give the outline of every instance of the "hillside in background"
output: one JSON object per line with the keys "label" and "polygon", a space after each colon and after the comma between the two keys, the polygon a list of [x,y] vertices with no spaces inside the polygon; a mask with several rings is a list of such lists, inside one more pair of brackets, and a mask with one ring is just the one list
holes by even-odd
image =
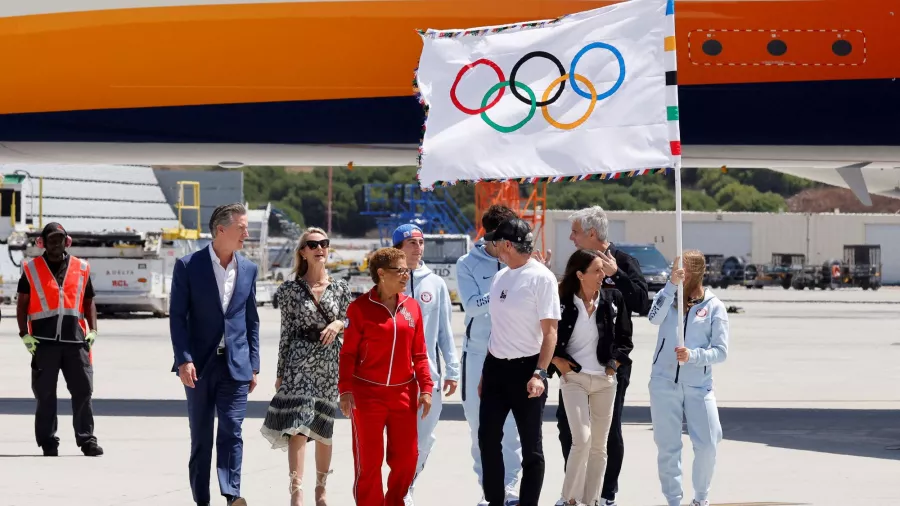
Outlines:
{"label": "hillside in background", "polygon": [[[815,190],[829,187],[799,178],[766,170],[684,169],[682,175],[684,209],[701,211],[754,212],[805,211],[810,205],[810,198],[787,200],[806,190]],[[211,168],[207,170],[241,170],[244,174],[244,196],[251,205],[271,202],[298,223],[305,226],[324,226],[326,222],[328,171],[326,167],[307,168],[262,166],[237,169]],[[549,184],[547,194],[547,207],[553,209],[575,209],[597,204],[609,210],[674,210],[674,175],[655,174],[615,180]],[[373,219],[359,214],[364,208],[363,186],[367,183],[415,183],[415,168],[354,168],[338,167],[333,171],[333,229],[335,233],[350,236],[363,236],[375,226]],[[474,186],[465,184],[439,190],[449,192],[470,219],[474,217]],[[842,207],[852,203],[840,203],[843,212],[855,212]],[[859,212],[876,212],[869,208],[863,208]],[[524,185],[523,191],[531,190]]]}

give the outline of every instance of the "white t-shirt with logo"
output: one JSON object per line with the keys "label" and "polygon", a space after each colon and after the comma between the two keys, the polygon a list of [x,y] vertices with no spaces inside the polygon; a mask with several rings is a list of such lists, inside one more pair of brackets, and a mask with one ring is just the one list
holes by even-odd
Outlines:
{"label": "white t-shirt with logo", "polygon": [[548,319],[560,320],[561,316],[560,302],[556,277],[547,267],[534,259],[530,259],[525,265],[516,269],[504,268],[495,275],[491,285],[489,310],[492,324],[488,350],[495,358],[508,359],[527,357],[539,354],[543,340],[541,320]]}

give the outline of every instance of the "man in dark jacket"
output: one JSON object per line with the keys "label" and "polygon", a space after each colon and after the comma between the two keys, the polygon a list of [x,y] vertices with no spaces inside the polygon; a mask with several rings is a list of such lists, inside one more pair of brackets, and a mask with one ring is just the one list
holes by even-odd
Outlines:
{"label": "man in dark jacket", "polygon": [[[627,335],[623,336],[628,344],[625,350],[628,354],[633,349],[631,313],[647,316],[652,302],[648,295],[648,287],[637,260],[630,255],[617,249],[609,242],[608,233],[609,227],[607,215],[599,205],[574,212],[569,218],[572,223],[570,238],[578,249],[591,249],[600,252],[604,271],[603,289],[616,289],[622,293],[626,307],[621,316],[627,320],[623,325]],[[630,380],[631,365],[618,363],[616,371],[618,383],[612,421],[607,445],[608,461],[601,494],[601,506],[614,506],[624,454],[624,444],[621,425],[625,394]],[[573,441],[561,393],[557,415],[560,441],[566,462]]]}

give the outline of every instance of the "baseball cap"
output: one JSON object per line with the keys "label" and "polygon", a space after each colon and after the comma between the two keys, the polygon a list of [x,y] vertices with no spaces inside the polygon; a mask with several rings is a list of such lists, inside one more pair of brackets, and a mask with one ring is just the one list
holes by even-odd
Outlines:
{"label": "baseball cap", "polygon": [[68,235],[66,231],[61,224],[55,222],[51,222],[46,225],[41,232],[41,236],[44,240],[48,239],[50,235],[60,233],[64,235]]}
{"label": "baseball cap", "polygon": [[423,232],[419,227],[413,224],[404,224],[395,229],[392,235],[392,244],[396,246],[402,243],[406,239],[413,237],[423,237]]}
{"label": "baseball cap", "polygon": [[507,240],[516,243],[524,243],[533,241],[534,237],[530,225],[524,220],[517,218],[502,221],[494,232],[486,233],[484,237],[485,241],[490,241]]}

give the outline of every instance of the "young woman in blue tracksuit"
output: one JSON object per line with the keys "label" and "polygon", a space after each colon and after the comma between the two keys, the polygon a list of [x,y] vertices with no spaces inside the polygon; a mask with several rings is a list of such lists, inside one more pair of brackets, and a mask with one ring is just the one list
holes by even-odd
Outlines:
{"label": "young woman in blue tracksuit", "polygon": [[[470,427],[472,444],[471,451],[479,485],[482,486],[482,465],[478,438],[480,405],[478,386],[486,357],[491,330],[491,317],[489,311],[489,294],[493,277],[504,267],[488,245],[481,238],[471,251],[457,261],[457,277],[460,297],[463,302],[466,328],[462,358],[462,381],[461,388],[464,413]],[[510,413],[503,428],[503,456],[507,497],[506,504],[512,506],[518,504],[518,485],[522,456],[518,431],[513,417]],[[482,224],[486,232],[494,231],[501,222],[516,215],[507,206],[493,205],[482,215]],[[478,506],[484,506],[488,504],[483,498]]]}
{"label": "young woman in blue tracksuit", "polygon": [[[729,336],[729,323],[726,307],[709,289],[701,286],[705,269],[705,259],[701,251],[691,250],[683,253],[684,266],[673,271],[670,281],[654,298],[649,314],[650,322],[659,327],[658,338],[654,354],[649,388],[654,439],[658,449],[658,470],[662,491],[670,506],[679,506],[683,497],[681,465],[682,433],[682,418],[686,418],[688,431],[695,453],[692,473],[694,492],[693,506],[709,506],[708,497],[716,460],[716,451],[722,435],[713,387],[712,365],[726,361]],[[683,281],[684,290],[685,338],[684,347],[678,347],[678,331],[677,284]]]}
{"label": "young woman in blue tracksuit", "polygon": [[442,410],[442,380],[441,357],[447,367],[443,378],[444,394],[449,396],[456,392],[460,376],[460,366],[456,351],[451,324],[452,309],[449,291],[443,278],[435,274],[421,260],[425,247],[423,233],[416,225],[406,224],[395,229],[392,237],[395,248],[403,250],[406,255],[408,265],[412,270],[405,294],[416,300],[421,309],[425,337],[431,376],[434,383],[431,408],[426,418],[418,418],[418,457],[416,473],[405,500],[407,506],[413,506],[413,492],[418,478],[423,469],[436,440],[434,433]]}

